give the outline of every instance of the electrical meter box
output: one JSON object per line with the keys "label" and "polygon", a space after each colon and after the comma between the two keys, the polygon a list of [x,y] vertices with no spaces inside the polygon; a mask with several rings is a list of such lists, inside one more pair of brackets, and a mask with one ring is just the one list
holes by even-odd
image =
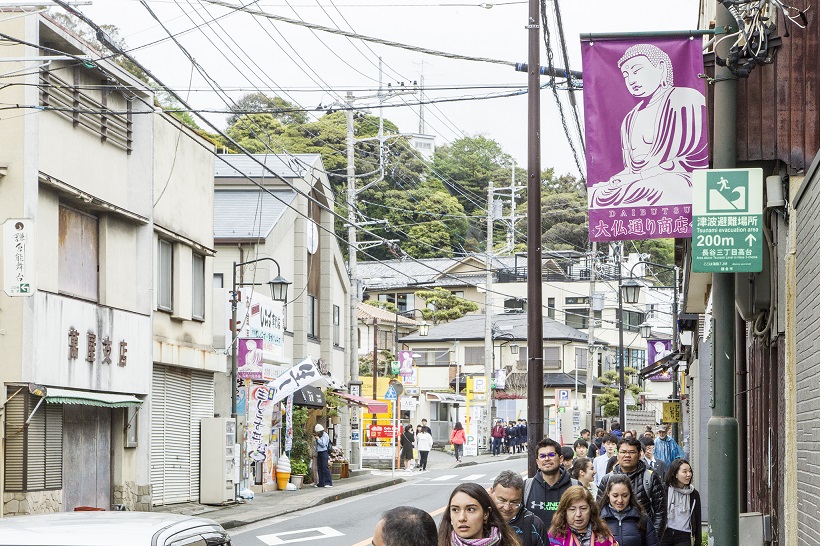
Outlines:
{"label": "electrical meter box", "polygon": [[200,454],[200,504],[225,504],[235,501],[235,457],[236,423],[232,418],[202,418],[201,423]]}

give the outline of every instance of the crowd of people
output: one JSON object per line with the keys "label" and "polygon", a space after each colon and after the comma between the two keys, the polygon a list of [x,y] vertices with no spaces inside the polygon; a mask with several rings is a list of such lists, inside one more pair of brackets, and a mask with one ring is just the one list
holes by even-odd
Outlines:
{"label": "crowd of people", "polygon": [[386,512],[375,528],[373,546],[702,546],[700,495],[694,487],[692,466],[664,425],[657,429],[657,438],[650,427],[639,437],[635,431],[622,432],[616,422],[608,434],[598,430],[594,441],[586,428],[572,446],[563,446],[546,436],[533,447],[538,473],[525,481],[517,471],[505,470],[498,474],[489,490],[475,483],[462,483],[453,490],[438,529],[429,513],[415,508],[401,507]]}

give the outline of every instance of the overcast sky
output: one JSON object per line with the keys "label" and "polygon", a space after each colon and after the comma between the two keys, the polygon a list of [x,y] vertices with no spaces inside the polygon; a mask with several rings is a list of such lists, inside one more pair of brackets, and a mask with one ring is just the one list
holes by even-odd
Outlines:
{"label": "overcast sky", "polygon": [[[499,64],[448,59],[356,40],[236,12],[197,0],[148,0],[148,4],[173,33],[180,33],[197,25],[203,26],[180,35],[178,39],[215,82],[235,100],[244,94],[258,90],[279,95],[308,109],[340,101],[348,89],[363,98],[355,104],[373,107],[371,112],[377,115],[378,56],[384,60],[383,86],[405,82],[405,88],[424,74],[425,98],[482,97],[526,89],[526,75]],[[466,55],[516,62],[527,61],[527,1],[501,0],[488,9],[471,0],[262,0],[251,7],[282,16],[421,47]],[[99,24],[116,24],[136,57],[166,83],[177,90],[197,108],[225,109],[225,101],[212,91],[177,46],[171,40],[140,47],[168,36],[137,0],[96,0],[93,5],[78,8]],[[632,0],[564,0],[560,5],[572,70],[581,70],[579,33],[695,29],[698,21],[698,0],[655,2]],[[442,103],[425,106],[426,133],[436,135],[437,146],[465,135],[484,135],[494,139],[525,168],[527,157],[527,94],[510,97]],[[542,166],[579,176],[550,89],[542,92]],[[402,132],[419,131],[418,94],[405,94],[386,100],[385,117],[397,124]],[[563,64],[553,35],[557,67]],[[224,128],[224,116],[210,118]],[[566,91],[559,91],[568,113]],[[553,24],[552,3],[547,0],[550,20]],[[548,62],[542,47],[541,64]]]}

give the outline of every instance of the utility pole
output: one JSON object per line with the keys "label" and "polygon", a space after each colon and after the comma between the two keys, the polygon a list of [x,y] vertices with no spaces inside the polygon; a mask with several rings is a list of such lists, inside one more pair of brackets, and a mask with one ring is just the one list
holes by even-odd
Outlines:
{"label": "utility pole", "polygon": [[492,264],[493,232],[494,206],[494,182],[490,177],[488,189],[487,217],[486,226],[487,231],[486,244],[486,269],[485,292],[485,357],[484,370],[486,413],[486,418],[482,424],[481,437],[486,439],[489,434],[488,426],[492,421],[492,392],[490,381],[493,370],[493,355],[492,310],[492,299],[491,292],[493,279]]}
{"label": "utility pole", "polygon": [[592,242],[592,250],[589,263],[590,275],[590,312],[588,334],[588,357],[586,373],[586,387],[585,391],[586,403],[585,407],[586,415],[585,421],[591,433],[594,438],[594,406],[592,393],[593,373],[593,368],[597,363],[595,347],[594,341],[595,337],[595,320],[594,316],[595,294],[596,271],[597,261],[597,242]]}
{"label": "utility pole", "polygon": [[[739,428],[734,412],[735,390],[734,364],[735,356],[734,329],[736,312],[735,307],[734,273],[712,273],[713,330],[712,349],[713,380],[710,404],[712,408],[712,415],[708,422],[709,504],[712,508],[709,519],[709,543],[724,546],[737,546],[739,542],[738,456]],[[726,67],[716,65],[714,91],[713,168],[734,168],[736,161],[736,120],[737,80]],[[736,27],[737,23],[724,4],[717,6],[716,25],[725,28]],[[728,58],[729,40],[718,41],[715,53],[722,58]]]}
{"label": "utility pole", "polygon": [[421,66],[420,82],[419,91],[420,98],[419,103],[419,134],[424,135],[426,130],[424,115],[424,63],[422,59]]}
{"label": "utility pole", "polygon": [[507,247],[511,255],[514,253],[515,243],[515,217],[516,197],[515,172],[516,164],[513,160],[511,168],[511,184],[510,188],[511,192],[511,200],[510,223],[507,236]]}
{"label": "utility pole", "polygon": [[626,408],[625,395],[626,391],[625,376],[625,366],[623,333],[624,321],[623,299],[621,287],[623,283],[622,266],[623,268],[623,244],[620,240],[616,245],[616,253],[618,277],[617,296],[619,314],[618,321],[619,338],[618,361],[619,391],[619,416],[620,426],[622,431],[626,431]]}
{"label": "utility pole", "polygon": [[[355,207],[356,191],[354,153],[354,135],[353,112],[349,107],[346,112],[347,139],[347,172],[348,245],[348,263],[350,278],[349,333],[348,343],[350,352],[349,373],[351,383],[358,382],[359,373],[358,360],[358,343],[357,310],[359,302],[359,288],[357,274],[357,243]],[[362,435],[363,424],[360,424],[359,441],[351,441],[351,460],[355,466],[356,461],[362,462],[359,454]],[[347,97],[347,105],[352,106],[352,93],[348,92]]]}
{"label": "utility pole", "polygon": [[[528,406],[527,442],[530,447],[535,446],[544,434],[543,379],[543,325],[542,302],[541,223],[541,211],[540,110],[540,7],[539,0],[529,0],[529,11],[527,24],[528,44],[528,158],[527,203],[527,245],[528,319],[527,334],[528,380],[527,384]],[[533,477],[537,471],[534,449],[530,449],[528,456],[528,476]]]}

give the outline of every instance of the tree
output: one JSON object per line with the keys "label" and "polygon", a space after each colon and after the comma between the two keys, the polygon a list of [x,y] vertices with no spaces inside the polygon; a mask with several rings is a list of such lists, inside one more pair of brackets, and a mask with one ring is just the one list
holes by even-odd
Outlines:
{"label": "tree", "polygon": [[234,125],[243,114],[256,112],[269,114],[284,125],[295,124],[303,124],[308,121],[307,114],[296,105],[288,101],[277,96],[270,97],[260,92],[256,92],[247,94],[240,98],[230,109],[234,114],[230,115],[227,120],[228,127]]}
{"label": "tree", "polygon": [[435,324],[457,319],[462,317],[468,313],[478,310],[478,305],[473,302],[457,296],[448,290],[440,287],[436,287],[431,290],[424,290],[415,292],[415,297],[424,300],[426,306],[421,309],[424,320],[430,320]]}
{"label": "tree", "polygon": [[485,214],[480,205],[487,202],[487,188],[491,179],[499,185],[509,185],[512,157],[504,152],[501,147],[495,140],[482,136],[475,137],[464,137],[453,142],[448,146],[443,146],[436,149],[433,161],[434,174],[450,184],[449,190],[451,194],[458,197],[464,206],[465,211],[469,214],[479,211]]}
{"label": "tree", "polygon": [[[620,395],[618,387],[618,373],[614,371],[607,371],[598,379],[602,384],[607,385],[603,388],[603,392],[599,399],[599,403],[603,409],[603,414],[605,417],[618,416],[620,411],[619,403],[620,399]],[[632,377],[639,372],[635,368],[627,367],[624,370],[624,374],[627,381],[626,389],[630,391],[635,399],[638,400],[641,392],[639,387],[631,382]],[[639,408],[636,404],[632,406],[627,406],[627,409],[634,410]]]}

